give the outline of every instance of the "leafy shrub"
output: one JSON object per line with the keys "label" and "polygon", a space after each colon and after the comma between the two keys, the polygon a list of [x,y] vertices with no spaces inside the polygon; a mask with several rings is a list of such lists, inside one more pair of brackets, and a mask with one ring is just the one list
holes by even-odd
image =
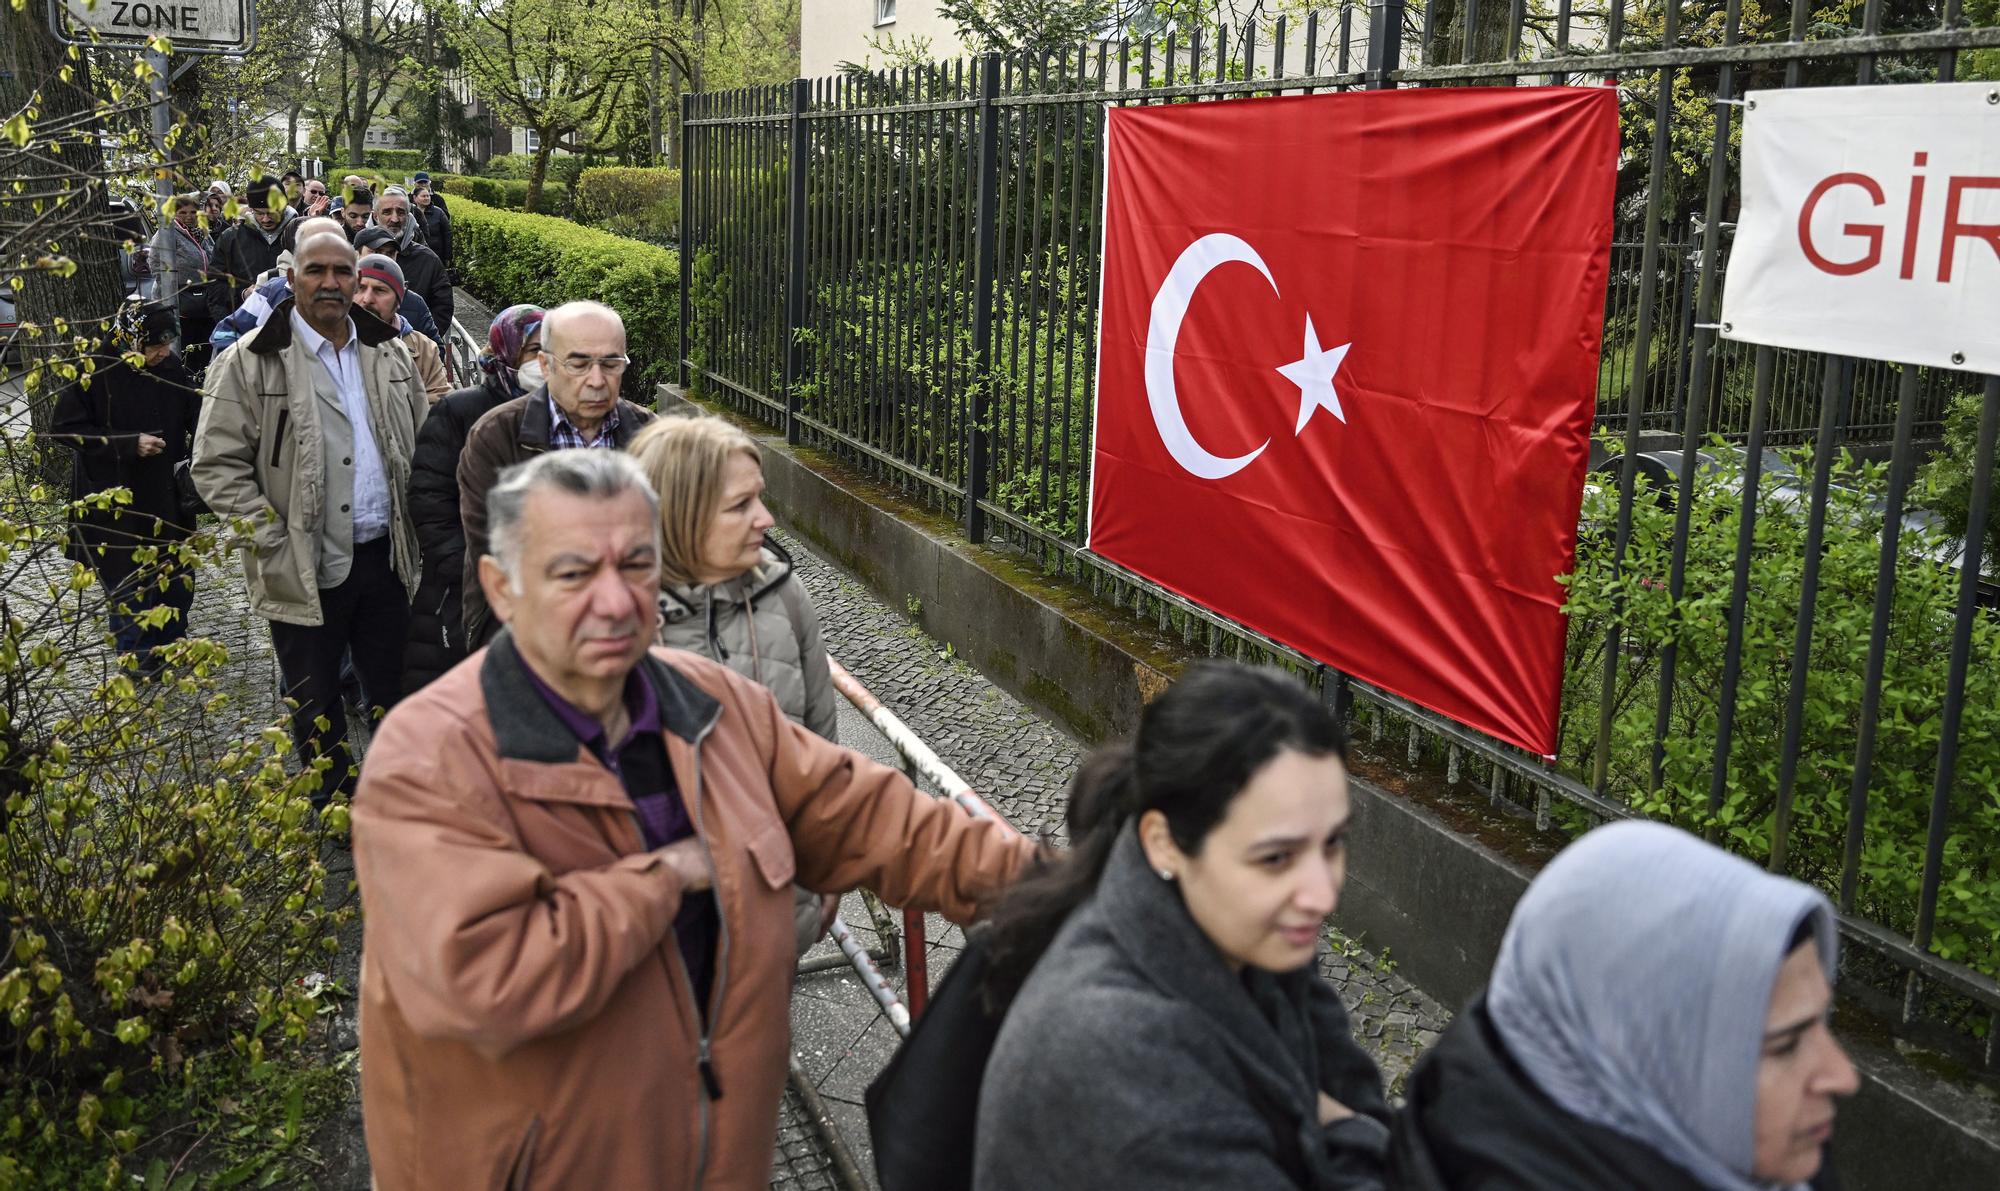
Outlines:
{"label": "leafy shrub", "polygon": [[530,175],[532,168],[532,154],[502,153],[493,156],[487,160],[482,169],[483,176],[494,178],[525,181]]}
{"label": "leafy shrub", "polygon": [[[321,854],[324,827],[344,827],[343,807],[316,822],[308,804],[318,772],[286,773],[291,743],[267,685],[245,691],[224,643],[193,637],[172,647],[178,677],[143,682],[106,647],[103,592],[89,570],[63,556],[67,507],[30,482],[18,439],[0,443],[0,725],[0,907],[4,907],[4,960],[0,960],[0,1129],[0,1188],[106,1186],[128,1181],[120,1172],[184,1156],[189,1140],[160,1129],[204,1097],[276,1079],[281,1041],[303,1038],[318,1006],[302,979],[325,965],[352,908],[329,907]],[[240,582],[215,531],[161,551],[160,563],[208,584]],[[101,509],[130,500],[121,488],[76,502]],[[52,372],[74,376],[78,366],[64,362]]]}
{"label": "leafy shrub", "polygon": [[[480,176],[433,174],[433,183],[448,195],[469,197],[486,205],[518,213],[523,210],[529,186],[528,181]],[[542,198],[543,214],[568,215],[569,202],[566,192],[550,184],[544,188]]]}
{"label": "leafy shrub", "polygon": [[[552,188],[566,190],[573,189],[581,173],[588,168],[590,159],[584,156],[569,154],[550,154],[544,183]],[[482,171],[484,176],[510,180],[527,181],[532,177],[534,154],[506,153],[491,157]]]}
{"label": "leafy shrub", "polygon": [[[1699,476],[1694,488],[1683,597],[1668,598],[1674,515],[1647,490],[1637,495],[1623,574],[1613,571],[1610,532],[1618,511],[1615,484],[1587,491],[1575,574],[1568,579],[1571,643],[1564,701],[1564,759],[1587,766],[1597,726],[1605,633],[1615,621],[1624,631],[1613,701],[1610,791],[1646,814],[1698,831],[1712,826],[1731,849],[1761,862],[1769,855],[1801,592],[1808,509],[1784,484],[1797,478],[1763,474],[1750,568],[1732,757],[1719,813],[1709,814],[1708,798],[1741,509],[1741,454],[1712,444],[1717,465]],[[1959,575],[1937,560],[1953,556],[1953,542],[1943,530],[1910,526],[1902,531],[1855,904],[1858,914],[1908,934],[1916,919]],[[1883,488],[1883,465],[1847,462],[1829,498],[1790,833],[1788,872],[1831,891],[1841,882],[1849,790],[1863,695],[1883,518],[1871,495]],[[2000,618],[1982,611],[1975,620],[1934,945],[1937,954],[2000,976],[2000,754]],[[1661,649],[1671,641],[1678,649],[1661,787],[1649,790]],[[1791,464],[1803,472],[1810,462],[1800,453]]]}
{"label": "leafy shrub", "polygon": [[[1962,538],[1969,526],[1970,499],[1973,488],[1978,426],[1983,406],[1983,394],[1968,392],[1955,397],[1947,409],[1944,430],[1944,446],[1927,466],[1922,479],[1931,493],[1930,504],[1942,516],[1949,531]],[[1989,575],[2000,569],[2000,468],[1996,468],[1989,490],[1982,570]]]}
{"label": "leafy shrub", "polygon": [[583,170],[576,187],[575,218],[580,222],[618,234],[655,242],[666,242],[677,236],[679,227],[681,174],[677,169],[610,167]]}
{"label": "leafy shrub", "polygon": [[672,250],[618,237],[554,217],[501,210],[469,196],[453,205],[455,244],[460,268],[470,288],[496,307],[525,302],[547,306],[578,299],[599,300],[619,311],[625,320],[633,366],[627,373],[624,389],[628,398],[650,402],[653,385],[670,378],[677,345],[679,256]]}
{"label": "leafy shrub", "polygon": [[401,176],[405,176],[427,168],[427,157],[421,149],[366,149],[363,154],[363,162],[365,166]]}

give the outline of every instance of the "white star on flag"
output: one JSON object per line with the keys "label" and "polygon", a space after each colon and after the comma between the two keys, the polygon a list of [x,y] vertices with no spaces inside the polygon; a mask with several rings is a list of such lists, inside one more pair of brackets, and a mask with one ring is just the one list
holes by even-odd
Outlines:
{"label": "white star on flag", "polygon": [[1306,318],[1303,359],[1275,369],[1300,389],[1301,401],[1294,437],[1302,432],[1316,410],[1323,407],[1344,423],[1345,415],[1332,382],[1352,343],[1344,344],[1328,349],[1322,349],[1310,316]]}

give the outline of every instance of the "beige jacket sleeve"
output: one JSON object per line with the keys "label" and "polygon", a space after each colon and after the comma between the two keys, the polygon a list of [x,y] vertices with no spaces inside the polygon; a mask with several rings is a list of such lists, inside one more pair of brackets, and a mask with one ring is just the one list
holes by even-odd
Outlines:
{"label": "beige jacket sleeve", "polygon": [[745,710],[759,719],[757,736],[770,741],[770,775],[777,804],[793,842],[799,883],[815,891],[839,891],[866,885],[890,904],[937,912],[960,924],[969,922],[1036,856],[1038,845],[999,822],[974,818],[954,803],[923,794],[901,773],[852,750],[831,743],[785,718],[775,699],[761,688],[753,688],[759,699]]}
{"label": "beige jacket sleeve", "polygon": [[438,346],[428,337],[417,332],[403,337],[403,341],[410,350],[426,396],[426,406],[433,404],[450,390],[450,383]]}
{"label": "beige jacket sleeve", "polygon": [[466,729],[440,731],[435,717],[389,717],[368,752],[351,812],[354,861],[369,926],[370,960],[380,965],[411,1028],[422,1036],[462,1041],[494,1057],[541,1036],[570,1028],[600,1013],[630,970],[658,948],[680,906],[681,884],[676,872],[653,851],[627,856],[607,866],[556,874],[522,848],[499,801],[498,762],[478,748]]}
{"label": "beige jacket sleeve", "polygon": [[226,523],[239,519],[250,521],[259,542],[266,545],[283,537],[286,530],[259,482],[258,455],[265,447],[261,422],[262,404],[257,382],[258,361],[241,339],[212,361],[205,380],[204,397],[193,443],[190,476],[207,506]]}

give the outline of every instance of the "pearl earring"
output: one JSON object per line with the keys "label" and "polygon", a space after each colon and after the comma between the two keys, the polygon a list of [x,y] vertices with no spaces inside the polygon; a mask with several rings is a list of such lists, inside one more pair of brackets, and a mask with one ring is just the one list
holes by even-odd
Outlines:
{"label": "pearl earring", "polygon": [[1155,870],[1158,877],[1163,881],[1171,882],[1175,879],[1173,873],[1165,868]]}

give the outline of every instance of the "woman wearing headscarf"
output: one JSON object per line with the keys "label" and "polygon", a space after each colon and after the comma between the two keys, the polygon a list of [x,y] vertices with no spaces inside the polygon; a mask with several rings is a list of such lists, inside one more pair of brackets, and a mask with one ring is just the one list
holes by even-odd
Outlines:
{"label": "woman wearing headscarf", "polygon": [[[659,643],[710,657],[771,690],[787,717],[826,739],[837,740],[837,702],[819,621],[784,549],[765,535],[774,522],[761,499],[764,487],[760,450],[748,433],[721,418],[679,416],[656,419],[634,436],[628,449],[641,463],[660,498],[662,529]],[[795,943],[801,956],[826,932],[838,899],[794,887]]]}
{"label": "woman wearing headscarf", "polygon": [[987,954],[982,986],[989,1008],[1005,1014],[979,1086],[972,1186],[979,1191],[1222,1191],[1359,1191],[1382,1188],[1387,1113],[1378,1068],[1352,1038],[1341,999],[1316,967],[1324,930],[1344,883],[1350,804],[1342,727],[1320,700],[1287,676],[1228,663],[1198,663],[1143,710],[1135,740],[1101,746],[1086,758],[1071,789],[1071,849],[1012,888],[971,939]]}
{"label": "woman wearing headscarf", "polygon": [[1859,1077],[1828,1028],[1837,946],[1835,915],[1825,896],[1664,825],[1633,820],[1599,828],[1573,844],[1543,870],[1517,905],[1486,993],[1459,1016],[1412,1073],[1392,1146],[1393,1185],[1423,1191],[1476,1188],[1486,1191],[1801,1191],[1832,1186],[1824,1158],[1838,1099],[1856,1091]]}
{"label": "woman wearing headscarf", "polygon": [[457,476],[458,460],[472,425],[491,409],[543,385],[539,355],[544,309],[521,303],[497,313],[488,331],[489,347],[477,360],[483,375],[481,383],[452,392],[436,402],[420,430],[414,450],[409,483],[409,505],[421,548],[422,578],[413,602],[405,661],[404,693],[412,693],[453,666],[468,654],[462,623],[461,590],[465,546]]}
{"label": "woman wearing headscarf", "polygon": [[[115,333],[117,348],[138,357],[99,358],[96,369],[64,389],[56,398],[49,437],[76,453],[70,496],[76,502],[117,487],[130,490],[130,502],[71,508],[71,556],[93,568],[106,595],[109,623],[118,652],[135,657],[140,674],[155,674],[165,663],[160,648],[185,636],[187,613],[192,604],[193,574],[176,568],[172,552],[159,549],[182,541],[192,534],[198,509],[183,504],[174,467],[188,460],[201,407],[201,392],[171,346],[177,330],[174,312],[162,302],[123,311]],[[145,612],[165,606],[175,614],[155,628],[143,624]],[[141,551],[161,553],[151,562],[141,562]]]}

